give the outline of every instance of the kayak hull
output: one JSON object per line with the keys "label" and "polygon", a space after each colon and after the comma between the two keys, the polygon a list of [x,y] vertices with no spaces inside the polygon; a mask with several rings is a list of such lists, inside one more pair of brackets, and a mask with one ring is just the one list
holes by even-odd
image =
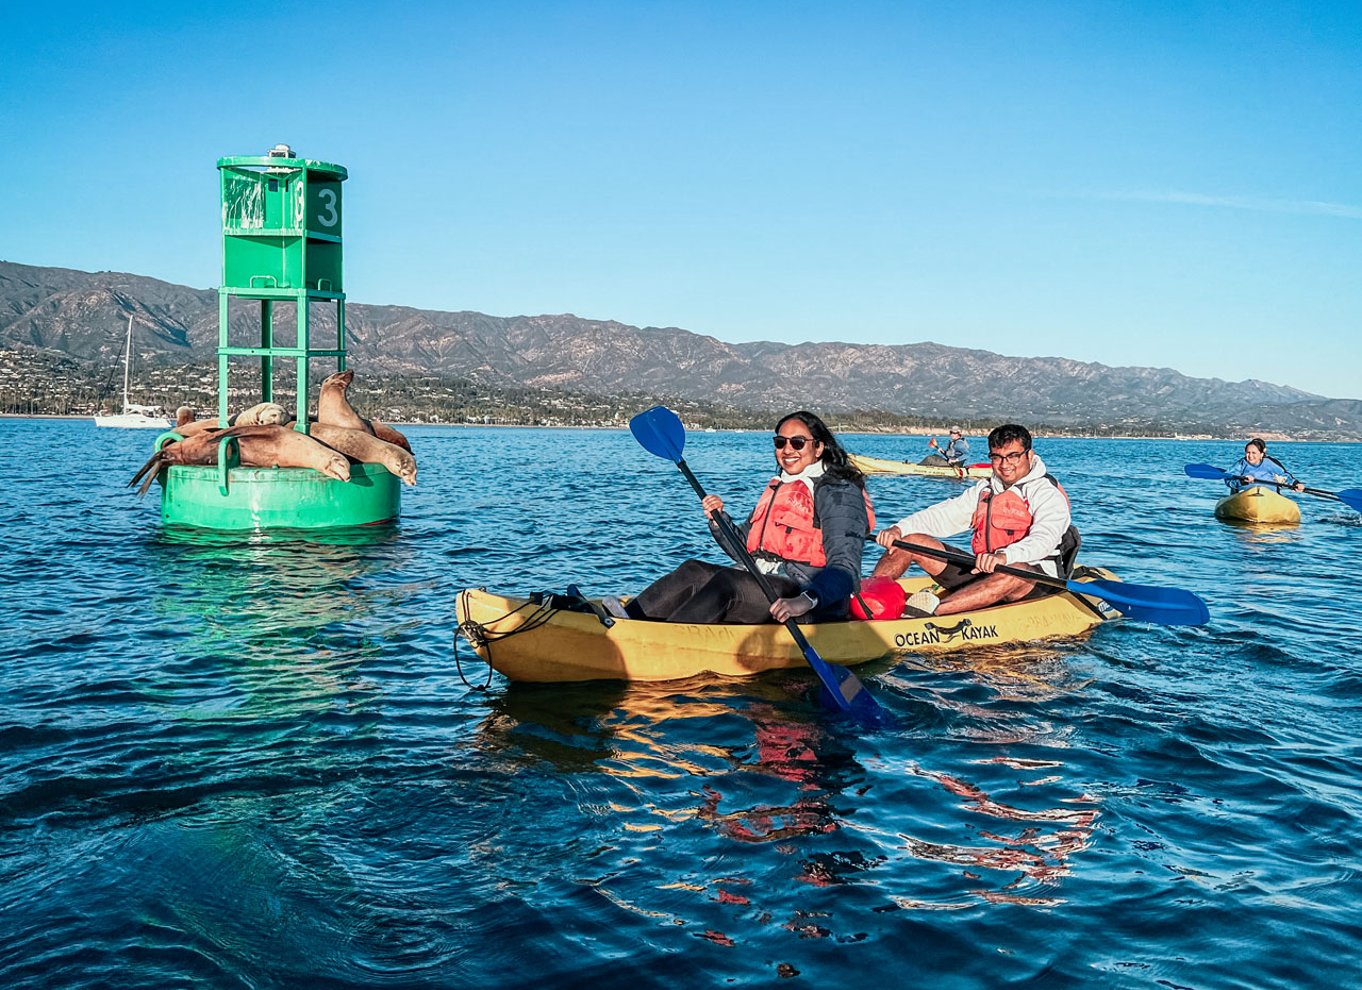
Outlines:
{"label": "kayak hull", "polygon": [[1299,506],[1296,502],[1269,488],[1261,486],[1252,486],[1240,492],[1227,496],[1219,501],[1214,509],[1216,517],[1225,520],[1259,523],[1290,524],[1299,523],[1301,518]]}
{"label": "kayak hull", "polygon": [[[484,661],[513,682],[562,682],[596,680],[669,681],[707,673],[747,677],[771,670],[805,667],[806,661],[783,625],[702,625],[618,619],[607,629],[595,614],[553,609],[521,597],[502,596],[477,588],[461,592],[456,606],[460,632]],[[879,621],[850,621],[800,626],[820,657],[831,663],[851,665],[893,654],[949,652],[987,645],[1014,644],[1081,636],[1119,613],[1101,599],[1063,591],[1022,602],[954,615]],[[930,585],[928,577],[901,580],[908,594]],[[1101,568],[1084,569],[1087,577],[1120,580]]]}
{"label": "kayak hull", "polygon": [[988,477],[992,474],[990,466],[971,465],[961,468],[922,465],[903,461],[877,458],[854,454],[849,454],[849,460],[857,469],[867,474],[890,474],[938,477],[960,480],[967,478],[979,479]]}

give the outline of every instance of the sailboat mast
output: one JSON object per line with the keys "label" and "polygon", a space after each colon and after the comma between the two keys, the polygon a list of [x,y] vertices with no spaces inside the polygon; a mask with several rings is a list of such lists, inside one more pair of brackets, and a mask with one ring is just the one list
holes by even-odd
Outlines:
{"label": "sailboat mast", "polygon": [[123,412],[127,412],[129,397],[130,365],[131,359],[132,326],[133,318],[130,313],[128,321],[125,350],[125,367],[123,393]]}

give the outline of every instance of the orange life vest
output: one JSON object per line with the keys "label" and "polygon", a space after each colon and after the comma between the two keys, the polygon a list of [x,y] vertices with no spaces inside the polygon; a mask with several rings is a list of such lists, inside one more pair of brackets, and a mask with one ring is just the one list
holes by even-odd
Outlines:
{"label": "orange life vest", "polygon": [[[814,496],[808,485],[801,481],[784,483],[778,478],[773,478],[759,500],[750,518],[746,546],[749,553],[822,568],[827,562],[820,524],[816,513]],[[868,493],[863,490],[870,532],[874,530],[874,512]]]}
{"label": "orange life vest", "polygon": [[[972,549],[977,554],[995,552],[1021,540],[1028,534],[1034,520],[1028,502],[1015,486],[996,494],[986,485],[981,491],[971,524],[973,530]],[[1040,479],[1055,485],[1068,503],[1067,494],[1055,478],[1047,474]]]}

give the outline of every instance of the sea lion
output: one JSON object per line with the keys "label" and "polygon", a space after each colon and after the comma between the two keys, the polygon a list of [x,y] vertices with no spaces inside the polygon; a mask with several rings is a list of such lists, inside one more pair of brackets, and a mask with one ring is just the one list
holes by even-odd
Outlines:
{"label": "sea lion", "polygon": [[271,402],[261,402],[241,412],[231,420],[231,425],[235,426],[256,425],[279,425],[284,423],[289,414],[281,405]]}
{"label": "sea lion", "polygon": [[349,463],[340,453],[296,431],[277,425],[242,425],[225,430],[207,429],[181,441],[173,441],[164,445],[142,466],[129,483],[129,488],[143,479],[138,495],[144,495],[163,467],[173,465],[217,465],[219,442],[226,437],[236,438],[240,465],[259,467],[310,467],[336,480],[348,481],[350,476]]}
{"label": "sea lion", "polygon": [[163,466],[175,465],[210,465],[217,463],[217,434],[205,430],[180,441],[172,441],[162,445],[135,474],[129,482],[128,487],[136,485],[139,480],[145,479],[138,491],[139,497],[143,497]]}
{"label": "sea lion", "polygon": [[380,439],[396,445],[411,453],[412,449],[406,437],[400,432],[376,419],[369,420],[374,435]]}
{"label": "sea lion", "polygon": [[220,430],[219,420],[215,417],[210,419],[196,420],[176,425],[172,431],[185,438],[196,436],[210,430]]}
{"label": "sea lion", "polygon": [[[229,426],[263,425],[282,425],[290,416],[283,407],[274,403],[260,403],[228,419]],[[180,422],[173,428],[175,432],[186,438],[197,435],[205,431],[220,429],[219,418],[213,418]]]}
{"label": "sea lion", "polygon": [[317,440],[359,462],[380,464],[406,484],[412,485],[416,484],[417,469],[415,460],[411,453],[398,446],[359,430],[319,423],[311,427],[311,435]]}
{"label": "sea lion", "polygon": [[312,438],[287,427],[273,424],[234,427],[216,436],[230,435],[238,438],[240,461],[245,466],[280,467],[310,467],[336,480],[348,481],[350,477],[349,463],[341,454]]}
{"label": "sea lion", "polygon": [[321,384],[319,396],[317,422],[321,424],[359,430],[373,436],[373,430],[355,411],[349,402],[346,393],[354,377],[354,372],[348,370],[330,375]]}

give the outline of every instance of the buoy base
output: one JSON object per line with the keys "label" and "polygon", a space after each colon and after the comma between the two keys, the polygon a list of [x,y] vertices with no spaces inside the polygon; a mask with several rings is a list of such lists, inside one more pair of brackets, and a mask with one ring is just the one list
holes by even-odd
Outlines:
{"label": "buoy base", "polygon": [[161,473],[162,493],[161,517],[164,524],[239,531],[273,529],[317,529],[371,525],[395,520],[400,512],[400,480],[378,464],[353,464],[349,482],[338,481],[310,468],[233,467],[225,471],[216,466],[170,466]]}

